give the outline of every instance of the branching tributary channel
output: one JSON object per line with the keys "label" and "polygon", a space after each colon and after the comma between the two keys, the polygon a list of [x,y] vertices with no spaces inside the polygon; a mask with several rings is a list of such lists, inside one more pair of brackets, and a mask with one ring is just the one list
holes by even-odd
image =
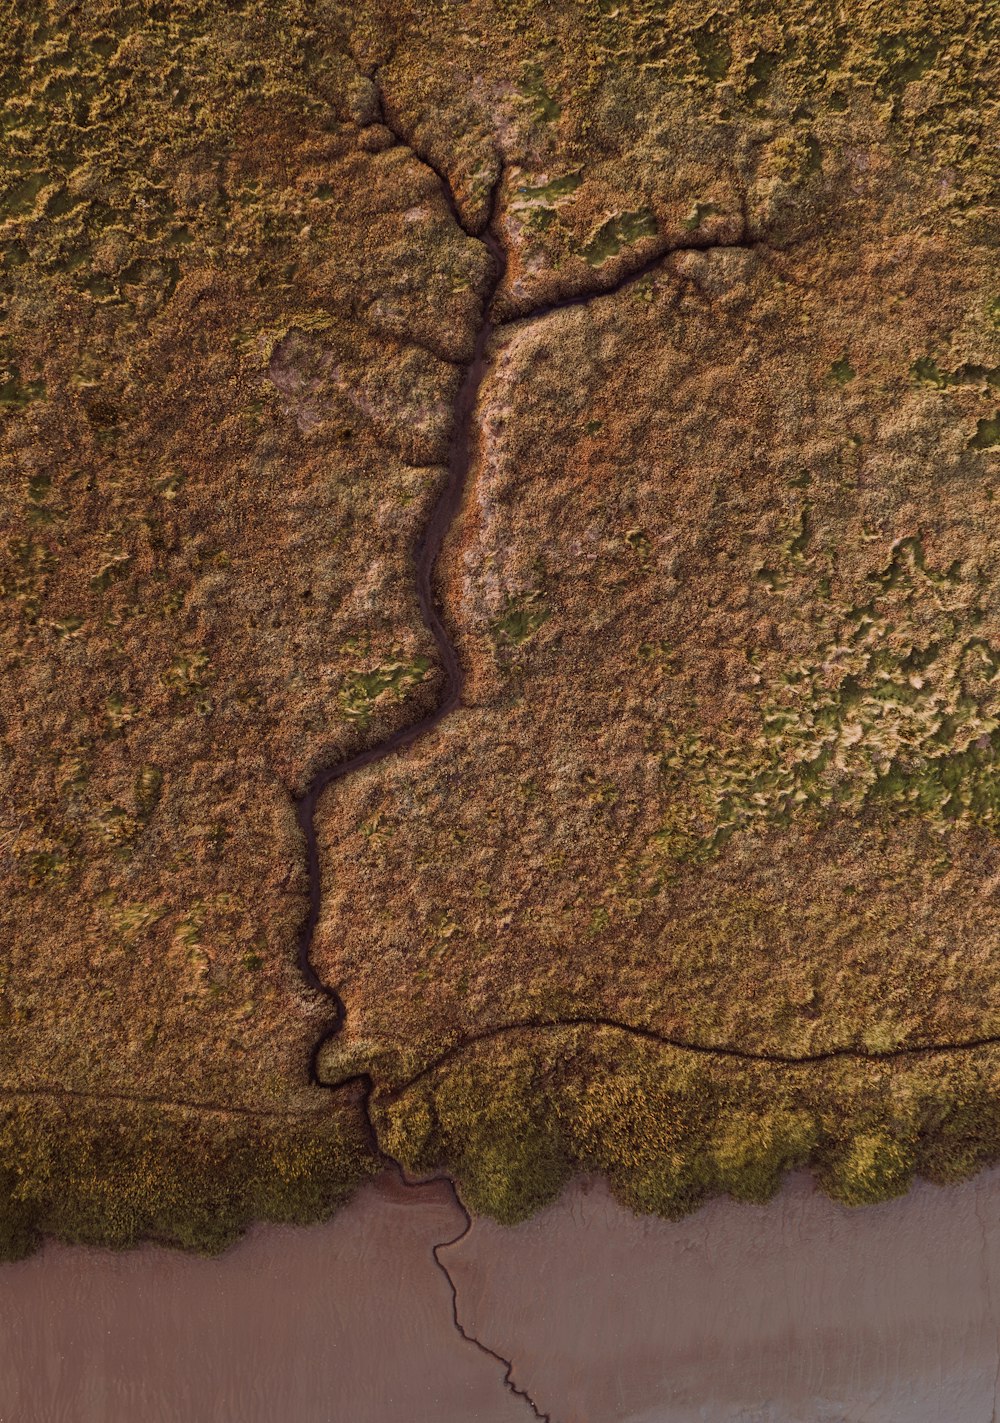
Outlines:
{"label": "branching tributary channel", "polygon": [[[475,420],[479,392],[490,367],[490,343],[498,324],[493,317],[493,302],[506,273],[507,256],[499,234],[500,202],[505,176],[502,165],[493,187],[487,217],[481,230],[473,229],[464,218],[446,174],[416,150],[380,93],[380,121],[436,178],[453,220],[467,235],[484,243],[493,259],[493,276],[483,297],[482,314],[472,354],[455,401],[447,478],[414,553],[416,589],[421,615],[435,642],[444,678],[443,696],[433,711],[346,760],[320,770],[296,804],[298,822],[305,840],[309,883],[309,910],[298,941],[299,968],[310,987],[333,1000],[334,1020],[313,1050],[309,1071],[314,1084],[336,1090],[350,1086],[360,1089],[365,1120],[373,1150],[414,1189],[425,1183],[408,1179],[403,1166],[380,1147],[369,1106],[375,1083],[366,1073],[333,1083],[320,1080],[318,1062],[321,1050],[345,1028],[346,1008],[338,990],[322,981],[311,962],[311,947],[321,908],[321,873],[314,815],[321,795],[333,783],[405,749],[429,732],[462,703],[463,669],[456,648],[448,636],[433,591],[434,570],[445,537],[458,512],[476,453]],[[899,1056],[933,1054],[997,1044],[995,1035],[959,1043],[914,1045],[881,1052],[848,1046],[799,1056],[683,1041],[659,1035],[653,1029],[594,1016],[544,1021],[519,1021],[487,1029],[448,1051],[440,1060],[421,1069],[414,1082],[475,1042],[510,1032],[585,1025],[631,1033],[675,1049],[791,1067],[849,1057],[877,1061]],[[735,242],[689,239],[682,247],[662,243],[651,257],[611,283],[537,306],[510,319],[512,323],[541,318],[561,308],[583,304],[626,287],[657,268],[671,252],[722,247],[748,248],[765,245],[749,239],[744,219],[744,236]],[[466,1332],[460,1321],[456,1285],[441,1258],[441,1251],[463,1239],[473,1224],[452,1179],[443,1173],[434,1179],[446,1182],[465,1223],[457,1236],[434,1247],[434,1261],[449,1283],[455,1327],[464,1339],[505,1368],[504,1382],[509,1391],[524,1401],[537,1419],[549,1419],[511,1379],[512,1363]],[[412,1081],[393,1090],[391,1096],[406,1090]]]}
{"label": "branching tributary channel", "polygon": [[[433,573],[445,537],[459,509],[475,453],[474,425],[479,392],[490,366],[489,344],[499,324],[519,324],[620,291],[658,268],[670,253],[726,247],[747,249],[759,245],[745,238],[729,243],[708,239],[672,246],[664,242],[651,257],[613,282],[535,306],[498,324],[492,317],[493,302],[506,273],[507,255],[498,233],[499,206],[505,175],[502,164],[491,194],[487,217],[480,231],[465,221],[446,174],[415,149],[379,94],[380,118],[387,129],[435,176],[453,220],[466,235],[484,243],[493,259],[493,275],[482,301],[482,319],[454,406],[447,478],[414,553],[416,591],[421,615],[435,642],[444,676],[444,691],[436,709],[348,759],[320,769],[296,804],[297,819],[306,843],[310,909],[299,936],[298,957],[300,969],[310,987],[334,1000],[334,1021],[313,1049],[309,1075],[315,1084],[338,1089],[352,1084],[364,1087],[366,1102],[373,1085],[365,1073],[333,1084],[320,1081],[317,1065],[322,1048],[344,1028],[347,1011],[339,992],[321,979],[311,962],[311,947],[321,908],[321,875],[314,815],[321,795],[330,785],[415,743],[461,704],[464,675],[458,652],[448,635],[434,595]],[[628,1030],[628,1026],[597,1020],[570,1019],[565,1023],[585,1022]],[[481,1035],[487,1037],[507,1029],[499,1028]],[[511,1030],[534,1025],[516,1022]],[[557,1025],[540,1021],[539,1028]]]}
{"label": "branching tributary channel", "polygon": [[[306,842],[309,885],[309,910],[299,938],[298,957],[300,969],[310,986],[331,998],[335,1007],[334,1021],[312,1051],[309,1076],[316,1085],[329,1086],[318,1077],[318,1057],[324,1045],[344,1028],[347,1009],[338,991],[322,981],[312,964],[311,947],[321,908],[321,872],[314,814],[321,794],[333,783],[414,743],[460,705],[464,676],[458,653],[446,630],[434,596],[433,581],[434,568],[446,534],[458,512],[474,455],[473,431],[478,393],[489,366],[488,346],[493,333],[492,302],[506,272],[506,253],[496,231],[500,195],[504,178],[502,164],[492,190],[486,222],[481,233],[472,232],[464,220],[447,177],[422,157],[420,161],[433,170],[453,219],[469,236],[476,236],[487,246],[493,262],[492,278],[483,297],[482,314],[471,357],[455,402],[446,482],[415,550],[415,576],[418,601],[422,619],[434,638],[444,677],[444,692],[435,710],[345,761],[320,770],[296,805],[297,819]],[[442,1250],[461,1241],[472,1227],[472,1218],[459,1197],[454,1181],[442,1173],[440,1179],[446,1182],[464,1222],[458,1235],[433,1247],[433,1262],[445,1277],[450,1292],[453,1324],[461,1337],[504,1369],[504,1387],[528,1406],[535,1418],[550,1423],[549,1415],[539,1410],[530,1396],[512,1382],[513,1363],[469,1334],[460,1321],[456,1283],[441,1258]],[[363,1089],[363,1111],[373,1150],[397,1171],[404,1184],[418,1189],[421,1183],[410,1180],[401,1164],[382,1150],[370,1116],[369,1103],[372,1079],[362,1076],[353,1080]],[[415,152],[392,118],[380,94],[381,119],[400,142]]]}

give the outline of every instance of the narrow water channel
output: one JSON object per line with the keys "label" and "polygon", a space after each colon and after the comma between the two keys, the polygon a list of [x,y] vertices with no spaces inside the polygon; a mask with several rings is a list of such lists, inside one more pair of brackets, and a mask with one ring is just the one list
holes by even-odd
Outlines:
{"label": "narrow water channel", "polygon": [[[999,1168],[949,1191],[919,1184],[906,1199],[854,1212],[830,1203],[799,1176],[766,1208],[718,1201],[679,1223],[635,1218],[614,1203],[601,1183],[575,1183],[555,1206],[511,1231],[479,1219],[461,1243],[444,1249],[465,1330],[514,1362],[513,1380],[560,1423],[993,1423],[1000,1359],[994,1301],[1000,1302],[1000,1173]],[[434,1244],[461,1231],[462,1216],[444,1183],[404,1189],[388,1174],[326,1225],[303,1229],[261,1226],[219,1259],[205,1260],[149,1246],[126,1254],[50,1245],[28,1261],[0,1267],[0,1423],[466,1423],[517,1423],[532,1416],[528,1406],[503,1387],[501,1365],[463,1340],[453,1325],[448,1282],[431,1257]]]}

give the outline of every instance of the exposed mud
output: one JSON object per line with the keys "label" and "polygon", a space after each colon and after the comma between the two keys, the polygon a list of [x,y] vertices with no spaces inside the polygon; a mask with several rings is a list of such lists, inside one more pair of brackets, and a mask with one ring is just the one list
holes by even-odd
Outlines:
{"label": "exposed mud", "polygon": [[[497,230],[505,174],[501,163],[492,192],[484,226],[479,231],[465,220],[447,177],[420,154],[416,154],[435,174],[452,218],[466,234],[484,242],[493,260],[493,278],[482,300],[482,317],[475,338],[473,352],[456,399],[448,463],[448,477],[414,553],[415,580],[420,613],[436,644],[444,680],[442,697],[432,711],[349,759],[320,769],[296,804],[297,819],[305,840],[309,881],[309,912],[299,936],[298,959],[301,972],[310,986],[334,1000],[334,1020],[314,1048],[310,1063],[310,1081],[336,1089],[354,1084],[362,1089],[364,1114],[373,1148],[385,1156],[371,1121],[368,1100],[375,1085],[367,1074],[336,1083],[324,1083],[317,1066],[324,1046],[344,1029],[347,1009],[337,989],[324,981],[312,966],[311,947],[322,904],[322,884],[315,816],[320,797],[331,784],[414,743],[460,705],[464,675],[459,654],[444,625],[433,587],[435,565],[446,535],[459,510],[476,451],[475,420],[479,391],[489,371],[491,341],[497,324],[492,315],[493,302],[503,282],[508,260]],[[465,1330],[458,1317],[454,1286],[439,1251],[463,1238],[471,1223],[450,1177],[441,1178],[466,1218],[461,1235],[434,1248],[434,1260],[452,1288],[455,1327],[464,1339],[507,1368],[503,1382],[510,1393],[523,1400],[538,1419],[549,1419],[536,1406],[528,1394],[511,1382],[512,1365]],[[563,306],[580,304],[609,290],[604,287],[518,314],[518,319],[540,318]],[[412,148],[381,92],[378,117],[398,142]],[[666,248],[637,270],[621,277],[612,290],[625,286],[651,270],[672,249]]]}
{"label": "exposed mud", "polygon": [[944,1190],[922,1183],[900,1200],[854,1211],[828,1200],[804,1174],[790,1178],[775,1201],[762,1208],[720,1199],[678,1222],[636,1217],[616,1203],[602,1183],[575,1182],[555,1205],[521,1225],[507,1230],[483,1218],[447,1255],[464,1325],[515,1361],[516,1377],[557,1423],[803,1423],[838,1423],[864,1419],[866,1423],[993,1423],[1000,1349],[994,1303],[1000,1278],[1000,1172],[992,1170],[970,1182]]}
{"label": "exposed mud", "polygon": [[[718,247],[751,248],[761,241],[748,238],[745,210],[742,231],[734,242],[711,239],[678,246],[663,244],[635,270],[622,274],[614,282],[515,312],[501,322],[493,310],[507,270],[507,255],[499,232],[505,175],[500,161],[483,225],[470,224],[464,217],[447,175],[415,149],[379,90],[378,119],[400,144],[407,146],[434,174],[453,219],[466,235],[483,241],[493,260],[493,276],[482,298],[482,315],[454,407],[448,462],[448,477],[414,553],[414,571],[420,614],[436,645],[443,677],[443,693],[432,711],[347,760],[322,768],[296,803],[297,818],[306,843],[310,894],[308,915],[299,938],[299,965],[308,985],[334,1000],[335,1019],[313,1049],[309,1076],[314,1083],[340,1089],[352,1084],[361,1089],[363,1110],[373,1148],[395,1165],[381,1146],[371,1118],[370,1099],[376,1085],[367,1073],[337,1081],[323,1081],[319,1054],[344,1029],[348,1010],[337,988],[323,980],[312,964],[311,949],[322,906],[322,884],[315,816],[320,797],[330,785],[415,743],[461,704],[464,670],[434,594],[434,572],[443,542],[459,510],[476,455],[476,413],[480,389],[489,372],[493,332],[510,321],[536,320],[566,306],[576,306],[621,289],[650,273],[672,252]],[[927,1043],[880,1051],[849,1044],[808,1055],[772,1053],[680,1040],[612,1019],[599,1017],[563,1017],[505,1024],[460,1044],[426,1068],[408,1086],[476,1041],[513,1031],[579,1025],[610,1028],[695,1053],[782,1064],[821,1063],[847,1056],[871,1060],[945,1052],[997,1043],[995,1034],[949,1043]],[[463,1338],[505,1367],[504,1385],[527,1404],[538,1418],[550,1419],[528,1392],[512,1383],[513,1353],[498,1353],[480,1340],[478,1328],[467,1329],[461,1318],[457,1288],[443,1254],[468,1238],[471,1222],[449,1177],[440,1178],[467,1220],[457,1237],[433,1247],[433,1257],[452,1290],[454,1325]],[[572,1417],[611,1417],[606,1411]],[[371,77],[378,88],[377,70]]]}
{"label": "exposed mud", "polygon": [[471,1349],[454,1329],[448,1287],[430,1259],[433,1242],[455,1235],[465,1222],[443,1182],[405,1189],[388,1173],[318,1231],[260,1226],[219,1259],[204,1259],[148,1245],[126,1254],[49,1243],[29,1260],[0,1267],[0,1420],[4,1423],[221,1423],[292,1423],[459,1423],[524,1423],[526,1407],[502,1388],[503,1366],[486,1353]]}
{"label": "exposed mud", "polygon": [[[388,1172],[329,1222],[308,1229],[258,1227],[220,1258],[207,1260],[150,1245],[122,1254],[50,1243],[29,1260],[0,1267],[0,1423],[130,1423],[139,1418],[172,1423],[267,1423],[287,1418],[306,1423],[512,1423],[528,1417],[525,1394],[551,1423],[803,1423],[900,1423],[992,1423],[1000,1353],[994,1304],[1000,1285],[1000,1170],[946,1191],[920,1184],[904,1199],[855,1212],[836,1205],[795,1176],[766,1208],[720,1200],[678,1223],[632,1216],[599,1183],[575,1182],[556,1205],[512,1230],[477,1217],[470,1226],[443,1181],[405,1187]],[[504,1390],[504,1355],[514,1360],[508,1379],[521,1397]]]}

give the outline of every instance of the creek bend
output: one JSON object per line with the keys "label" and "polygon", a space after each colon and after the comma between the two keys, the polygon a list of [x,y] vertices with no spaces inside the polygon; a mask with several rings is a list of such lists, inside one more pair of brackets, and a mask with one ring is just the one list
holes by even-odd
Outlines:
{"label": "creek bend", "polygon": [[[313,1048],[309,1063],[309,1081],[330,1091],[355,1088],[372,1152],[394,1173],[404,1193],[416,1195],[432,1186],[447,1191],[464,1223],[458,1234],[431,1247],[433,1263],[446,1280],[451,1294],[453,1326],[461,1338],[504,1369],[503,1386],[541,1420],[550,1418],[527,1393],[512,1382],[512,1361],[483,1344],[460,1319],[456,1284],[442,1254],[470,1236],[472,1222],[452,1178],[444,1171],[422,1181],[409,1180],[401,1163],[384,1151],[374,1126],[370,1104],[377,1087],[368,1072],[332,1081],[320,1077],[319,1062],[323,1049],[345,1029],[347,1005],[336,987],[323,981],[312,963],[312,945],[322,906],[322,881],[315,818],[320,797],[331,785],[414,744],[461,705],[465,675],[457,648],[449,636],[434,591],[434,573],[443,543],[459,512],[478,451],[477,404],[491,367],[491,341],[498,330],[519,325],[620,292],[655,271],[673,254],[722,248],[759,249],[766,258],[771,251],[765,239],[751,233],[744,213],[738,237],[727,241],[694,233],[678,244],[661,235],[653,250],[630,268],[603,282],[598,274],[582,289],[497,317],[495,307],[507,271],[508,255],[501,234],[502,201],[507,174],[499,155],[485,219],[481,227],[465,220],[447,174],[416,148],[382,94],[376,73],[369,76],[377,89],[379,122],[434,176],[452,219],[467,237],[482,242],[492,258],[492,274],[481,297],[481,316],[454,405],[446,478],[413,553],[415,586],[421,619],[434,640],[443,681],[440,699],[432,711],[347,759],[320,768],[294,806],[305,846],[308,877],[308,911],[298,939],[298,965],[307,985],[333,1003],[333,1019]],[[885,1059],[913,1052],[920,1054],[993,1045],[993,1036],[955,1044],[927,1044],[875,1053],[847,1045],[803,1059],[729,1046],[672,1041],[647,1028],[608,1019],[580,1017],[554,1022],[514,1022],[471,1035],[444,1055],[442,1062],[479,1040],[514,1032],[586,1023],[660,1041],[665,1046],[697,1053],[768,1062],[780,1068],[845,1056]],[[441,1063],[430,1063],[417,1074],[418,1079]],[[388,1089],[391,1097],[413,1084]]]}
{"label": "creek bend", "polygon": [[[517,1423],[532,1416],[501,1382],[494,1359],[503,1354],[515,1361],[514,1378],[555,1423],[796,1423],[865,1418],[870,1423],[990,1423],[1000,1370],[994,1300],[1000,1299],[1000,1168],[942,1189],[918,1182],[906,1197],[874,1207],[849,1209],[823,1196],[804,1175],[791,1176],[766,1207],[718,1199],[678,1221],[633,1216],[598,1181],[579,1179],[538,1215],[514,1228],[478,1218],[469,1232],[444,1181],[408,1189],[390,1172],[367,1184],[330,1220],[308,1227],[257,1225],[220,1257],[210,1259],[149,1244],[122,1252],[48,1242],[33,1256],[0,1268],[0,1423],[348,1423]],[[436,1250],[457,1288],[461,1325],[495,1352],[487,1358],[455,1330],[447,1286],[431,1258]]]}
{"label": "creek bend", "polygon": [[[472,231],[464,220],[448,179],[424,160],[434,173],[452,218],[467,236],[483,241],[492,259],[493,273],[482,299],[482,312],[470,359],[455,401],[446,480],[414,552],[415,583],[421,618],[433,637],[444,678],[443,694],[437,706],[425,716],[344,761],[321,769],[296,803],[296,817],[306,845],[309,892],[308,914],[298,941],[298,965],[308,985],[333,1000],[334,1020],[313,1048],[309,1065],[311,1083],[334,1090],[345,1084],[322,1082],[317,1061],[324,1046],[344,1029],[347,1016],[345,1003],[337,989],[323,981],[312,964],[311,948],[322,905],[322,884],[315,816],[319,798],[330,785],[413,744],[460,705],[464,675],[458,652],[446,629],[434,594],[433,579],[435,566],[446,535],[459,510],[475,452],[473,432],[478,394],[489,367],[489,344],[495,328],[491,306],[507,270],[506,252],[495,229],[505,173],[502,163],[492,188],[486,220],[481,232]],[[383,1150],[373,1125],[368,1102],[374,1084],[366,1074],[351,1080],[362,1089],[362,1106],[366,1129],[373,1151],[391,1167],[406,1194],[421,1194],[426,1187],[439,1185],[447,1191],[463,1222],[459,1233],[431,1247],[432,1261],[450,1290],[452,1326],[461,1339],[504,1370],[503,1385],[509,1395],[525,1404],[540,1423],[549,1423],[549,1415],[538,1410],[529,1396],[512,1382],[512,1362],[493,1351],[465,1330],[459,1318],[457,1289],[439,1251],[462,1240],[472,1227],[472,1219],[460,1198],[454,1181],[443,1172],[426,1182],[409,1181],[401,1164]],[[382,120],[400,142],[414,152],[412,145],[402,136],[380,92],[379,107]]]}
{"label": "creek bend", "polygon": [[[451,1297],[452,1324],[459,1337],[504,1370],[503,1387],[537,1419],[549,1423],[550,1415],[512,1381],[512,1360],[484,1344],[461,1320],[456,1282],[442,1255],[470,1237],[473,1221],[461,1200],[454,1180],[445,1171],[421,1180],[409,1179],[403,1166],[383,1149],[374,1126],[370,1104],[376,1085],[368,1072],[333,1081],[321,1079],[318,1062],[323,1049],[345,1029],[347,1008],[339,990],[322,979],[312,963],[312,945],[322,906],[321,868],[315,819],[320,796],[333,784],[414,744],[461,705],[465,673],[456,647],[448,633],[434,591],[434,572],[445,539],[458,514],[478,452],[477,407],[481,389],[491,370],[491,342],[498,329],[517,326],[621,291],[655,271],[671,254],[720,248],[760,249],[766,257],[770,250],[766,241],[750,234],[744,213],[740,236],[728,241],[693,234],[676,245],[661,235],[652,253],[608,282],[594,276],[593,286],[497,318],[494,308],[508,268],[508,255],[499,229],[506,170],[499,156],[484,223],[473,227],[463,216],[447,174],[415,148],[381,93],[376,74],[371,77],[378,95],[379,120],[409,152],[433,174],[452,219],[467,237],[482,242],[492,258],[492,274],[481,297],[481,316],[454,405],[446,478],[413,553],[415,586],[421,619],[434,640],[443,682],[440,699],[433,710],[345,760],[321,767],[294,805],[305,846],[308,878],[308,911],[298,938],[298,966],[307,985],[333,1003],[333,1019],[313,1048],[309,1063],[309,1081],[334,1092],[354,1086],[359,1092],[361,1110],[371,1148],[392,1173],[404,1195],[417,1199],[430,1188],[446,1191],[464,1224],[457,1234],[431,1246],[433,1264],[447,1282]],[[470,1036],[443,1055],[442,1062],[478,1041],[505,1033],[583,1024],[635,1034],[684,1051],[767,1062],[784,1067],[848,1056],[883,1060],[911,1053],[924,1054],[989,1046],[998,1040],[991,1036],[953,1044],[923,1044],[874,1053],[848,1045],[802,1058],[735,1047],[674,1041],[646,1028],[609,1019],[581,1017],[555,1021],[508,1023]],[[440,1064],[426,1064],[414,1081]],[[392,1096],[413,1082],[388,1090]]]}

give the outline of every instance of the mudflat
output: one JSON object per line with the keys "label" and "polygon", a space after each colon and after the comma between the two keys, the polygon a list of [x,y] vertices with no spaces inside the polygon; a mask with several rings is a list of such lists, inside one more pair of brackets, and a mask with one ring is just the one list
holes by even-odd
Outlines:
{"label": "mudflat", "polygon": [[454,1327],[448,1282],[432,1261],[431,1246],[460,1232],[465,1219],[442,1183],[408,1190],[386,1175],[360,1194],[329,1224],[316,1230],[258,1226],[219,1259],[206,1260],[148,1244],[126,1253],[49,1244],[30,1259],[0,1268],[0,1418],[5,1423],[228,1423],[273,1423],[281,1418],[302,1423],[443,1423],[449,1419],[494,1423],[519,1423],[525,1406],[503,1389],[503,1367],[464,1341]]}
{"label": "mudflat", "polygon": [[[177,1423],[273,1423],[278,1418],[317,1423],[516,1423],[538,1415],[556,1423],[835,1423],[863,1418],[866,1423],[985,1423],[992,1419],[1000,1357],[993,1303],[1000,1288],[1000,1169],[945,1191],[922,1183],[896,1202],[852,1210],[826,1198],[798,1173],[766,1207],[719,1200],[678,1222],[633,1216],[600,1183],[579,1179],[535,1219],[510,1228],[479,1217],[459,1244],[444,1247],[466,1224],[444,1182],[404,1188],[395,1175],[381,1176],[330,1222],[308,1228],[260,1227],[212,1262],[149,1245],[123,1254],[51,1243],[30,1259],[0,1267],[0,1419],[5,1423]],[[433,1246],[454,1286],[464,1339],[455,1324],[449,1280],[434,1261]],[[511,1362],[511,1382],[523,1398],[505,1388],[503,1359]]]}
{"label": "mudflat", "polygon": [[532,1221],[505,1229],[481,1219],[464,1242],[441,1255],[457,1286],[463,1325],[514,1362],[513,1379],[555,1423],[853,1423],[990,1423],[995,1416],[1000,1353],[995,1305],[1000,1285],[1000,1171],[992,1170],[959,1187],[942,1189],[922,1183],[897,1201],[853,1210],[823,1196],[804,1173],[794,1174],[768,1206],[716,1200],[680,1222],[635,1217],[612,1198],[603,1182],[577,1182]]}

